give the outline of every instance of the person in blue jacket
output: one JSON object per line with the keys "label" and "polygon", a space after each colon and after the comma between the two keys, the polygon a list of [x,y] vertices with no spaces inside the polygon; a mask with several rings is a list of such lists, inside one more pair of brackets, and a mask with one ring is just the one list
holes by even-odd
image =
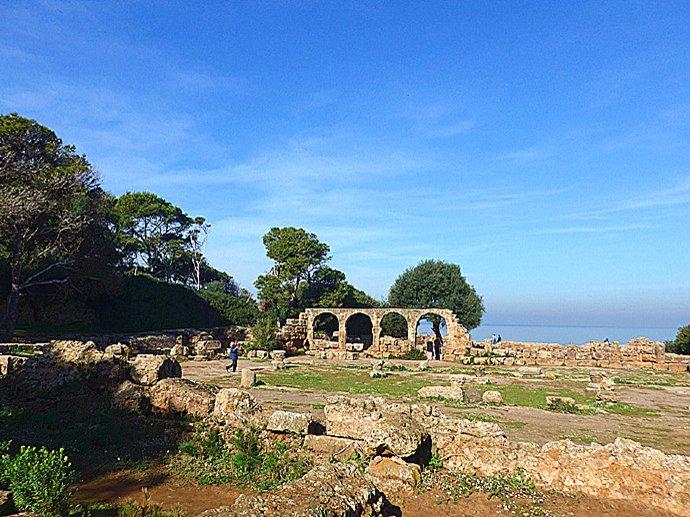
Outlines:
{"label": "person in blue jacket", "polygon": [[237,341],[232,341],[229,352],[229,359],[232,361],[231,364],[226,366],[226,371],[229,371],[232,366],[232,373],[236,372],[238,361],[238,345]]}

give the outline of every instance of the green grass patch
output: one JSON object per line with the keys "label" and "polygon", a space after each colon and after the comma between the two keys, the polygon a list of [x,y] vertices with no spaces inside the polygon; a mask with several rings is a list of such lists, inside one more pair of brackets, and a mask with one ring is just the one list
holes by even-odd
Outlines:
{"label": "green grass patch", "polygon": [[574,442],[581,443],[587,445],[594,443],[601,443],[598,437],[589,434],[577,433],[572,433],[570,434],[564,434],[560,435],[560,439],[568,439]]}
{"label": "green grass patch", "polygon": [[351,394],[370,394],[400,400],[405,397],[416,397],[418,388],[429,384],[428,380],[423,379],[414,374],[408,375],[400,375],[390,372],[386,378],[371,379],[368,371],[343,367],[333,366],[328,368],[303,367],[296,371],[284,370],[262,374],[262,381],[271,386],[275,386],[297,388],[304,391],[341,392]]}

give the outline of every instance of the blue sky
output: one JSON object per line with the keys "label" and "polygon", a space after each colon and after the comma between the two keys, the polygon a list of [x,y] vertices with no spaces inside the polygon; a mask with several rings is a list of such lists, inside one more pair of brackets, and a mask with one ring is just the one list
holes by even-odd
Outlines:
{"label": "blue sky", "polygon": [[251,289],[254,279],[270,267],[260,238],[273,226],[301,226],[332,246],[332,266],[345,272],[350,283],[381,299],[400,272],[429,257],[456,263],[486,301],[485,323],[502,324],[676,327],[690,323],[690,32],[690,3],[671,1],[494,2],[260,1],[233,2],[12,0],[0,4],[0,113],[18,112],[47,126],[89,158],[109,192],[152,191],[213,225],[207,252],[211,263]]}

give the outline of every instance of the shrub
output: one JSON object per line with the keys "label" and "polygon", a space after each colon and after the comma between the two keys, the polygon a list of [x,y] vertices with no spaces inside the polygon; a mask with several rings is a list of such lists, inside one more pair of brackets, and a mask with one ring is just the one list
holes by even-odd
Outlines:
{"label": "shrub", "polygon": [[[48,516],[68,516],[68,504],[71,493],[67,488],[75,477],[71,470],[71,465],[64,453],[64,448],[57,451],[49,451],[43,447],[39,450],[34,447],[22,446],[19,453],[12,457],[5,453],[0,459],[0,475],[8,484],[17,508],[23,511],[28,511]],[[8,444],[4,444],[3,449],[7,450]]]}
{"label": "shrub", "polygon": [[276,334],[277,326],[275,319],[271,314],[264,314],[257,318],[255,325],[252,328],[253,342],[247,346],[245,344],[245,349],[253,349],[274,350],[277,346]]}
{"label": "shrub", "polygon": [[679,328],[677,335],[674,341],[668,341],[665,343],[666,347],[666,352],[686,355],[690,355],[690,325]]}
{"label": "shrub", "polygon": [[425,353],[420,350],[416,348],[412,348],[407,352],[396,357],[397,359],[406,360],[422,360],[426,359]]}

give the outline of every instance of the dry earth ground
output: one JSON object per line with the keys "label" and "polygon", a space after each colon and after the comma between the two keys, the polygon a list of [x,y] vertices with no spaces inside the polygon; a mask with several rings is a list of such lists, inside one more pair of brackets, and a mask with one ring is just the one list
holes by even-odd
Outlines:
{"label": "dry earth ground", "polygon": [[[496,422],[504,428],[509,439],[542,443],[567,437],[579,443],[594,441],[604,444],[621,437],[630,438],[668,453],[690,454],[690,374],[633,370],[619,370],[555,367],[542,370],[556,372],[557,379],[514,377],[517,368],[501,367],[486,367],[489,384],[466,384],[482,391],[489,389],[501,391],[507,404],[498,408],[479,404],[467,405],[439,400],[431,401],[448,414]],[[406,368],[392,372],[385,379],[369,379],[369,360],[329,362],[306,357],[288,358],[288,369],[272,372],[270,362],[241,360],[236,375],[225,371],[226,361],[182,362],[184,378],[221,387],[239,386],[239,369],[246,368],[254,369],[261,384],[248,390],[263,404],[270,408],[309,412],[320,419],[328,395],[334,393],[365,397],[370,394],[383,396],[390,400],[418,402],[417,388],[427,385],[448,385],[451,376],[473,370],[453,363],[435,362],[430,370],[418,372],[416,361],[391,361]],[[673,514],[631,501],[618,501],[580,495],[548,494],[537,506],[530,500],[517,501],[517,511],[504,509],[500,499],[476,492],[466,498],[454,496],[439,478],[433,478],[431,485],[395,500],[390,515],[409,517],[484,517],[502,515],[589,517],[669,517]],[[233,502],[237,495],[250,490],[226,486],[194,486],[165,476],[154,466],[142,471],[130,470],[93,478],[80,487],[79,498],[120,503],[128,498],[140,501],[142,488],[147,486],[151,501],[171,511],[176,507],[190,516]],[[571,396],[579,402],[592,401],[593,393],[584,391],[591,371],[617,379],[620,408],[606,413],[582,414],[554,413],[541,408],[546,394]],[[452,475],[441,470],[441,478]]]}

